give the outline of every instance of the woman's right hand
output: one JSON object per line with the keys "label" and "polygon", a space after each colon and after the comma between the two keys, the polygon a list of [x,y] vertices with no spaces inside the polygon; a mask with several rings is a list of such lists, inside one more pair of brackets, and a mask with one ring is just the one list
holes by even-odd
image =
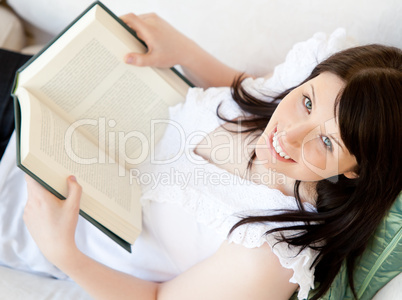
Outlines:
{"label": "woman's right hand", "polygon": [[198,45],[178,31],[167,22],[154,13],[140,15],[136,15],[131,13],[121,17],[122,21],[137,33],[138,37],[144,41],[148,48],[147,52],[143,54],[139,53],[128,53],[125,58],[126,63],[132,64],[138,66],[149,66],[163,68],[169,68],[177,64],[184,66],[188,65],[188,61],[191,57],[191,54]]}
{"label": "woman's right hand", "polygon": [[75,239],[75,232],[78,219],[82,189],[74,177],[70,176],[67,181],[68,187],[68,196],[65,200],[61,200],[52,194],[36,181],[26,174],[28,197],[23,217],[26,226],[41,251],[48,260],[59,267],[66,263],[77,250]]}

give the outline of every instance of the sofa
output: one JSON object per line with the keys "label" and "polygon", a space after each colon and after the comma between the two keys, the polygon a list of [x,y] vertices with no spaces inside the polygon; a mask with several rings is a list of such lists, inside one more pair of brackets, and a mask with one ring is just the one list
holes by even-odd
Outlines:
{"label": "sofa", "polygon": [[[128,12],[142,13],[156,12],[223,62],[235,68],[259,76],[269,73],[279,64],[285,60],[286,55],[295,43],[306,40],[318,32],[329,34],[341,26],[345,29],[351,44],[381,43],[402,48],[402,2],[398,0],[354,0],[307,0],[303,1],[285,0],[219,0],[105,0],[101,1],[119,16]],[[93,0],[73,0],[69,1],[55,0],[0,0],[0,47],[33,55],[42,48],[90,4]],[[4,266],[0,266],[0,299],[91,299],[88,295],[72,281],[57,280],[36,274],[24,272]],[[399,265],[390,278],[383,279],[383,283],[368,283],[376,284],[370,295],[377,294],[371,299],[380,300],[391,300],[402,299],[402,266]],[[396,240],[398,249],[402,248],[402,240]],[[400,216],[400,211],[398,206],[395,213]],[[325,299],[337,299],[330,296]]]}

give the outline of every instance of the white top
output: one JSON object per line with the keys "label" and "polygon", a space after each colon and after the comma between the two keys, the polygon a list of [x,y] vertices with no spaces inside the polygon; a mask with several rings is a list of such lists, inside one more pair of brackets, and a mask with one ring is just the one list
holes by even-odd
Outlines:
{"label": "white top", "polygon": [[[244,225],[239,228],[228,238],[227,234],[234,224],[240,220],[240,215],[261,214],[273,209],[297,209],[296,199],[284,195],[278,191],[243,179],[209,163],[191,151],[205,135],[224,123],[216,117],[216,107],[223,100],[221,111],[225,117],[231,119],[239,116],[239,109],[232,99],[228,88],[212,88],[205,91],[198,89],[191,89],[185,102],[170,109],[170,122],[164,136],[155,149],[155,160],[164,160],[172,156],[171,162],[162,164],[149,163],[136,170],[137,178],[143,186],[143,194],[141,199],[143,206],[143,232],[133,247],[133,254],[128,253],[85,220],[79,219],[76,237],[78,247],[85,253],[111,267],[147,280],[164,281],[172,278],[214,253],[225,239],[250,248],[261,246],[265,242],[272,246],[276,241],[274,234],[264,236],[266,231],[279,225],[274,223]],[[26,199],[26,191],[23,173],[15,166],[15,137],[14,134],[0,164],[0,263],[17,269],[46,274],[59,278],[67,277],[46,261],[31,238],[22,221],[22,215]],[[317,58],[338,50],[333,41],[342,41],[345,33],[337,31],[328,42],[324,36],[315,36],[305,44],[303,53],[303,45],[299,45],[289,53],[287,61],[276,70],[273,78],[267,82],[263,79],[247,80],[245,86],[263,90],[282,90],[309,72],[316,62]],[[290,281],[300,286],[298,295],[299,299],[307,298],[308,291],[314,285],[314,269],[310,270],[310,266],[316,255],[311,249],[305,249],[298,255],[298,249],[289,248],[287,244],[281,243],[272,248],[283,266],[293,270],[294,274]],[[309,67],[303,66],[303,72],[289,72],[311,48],[317,54],[311,57]],[[308,204],[304,206],[308,211],[315,208]]]}
{"label": "white top", "polygon": [[[145,222],[146,228],[151,227],[159,241],[158,247],[168,249],[165,254],[176,267],[179,273],[214,253],[225,239],[249,248],[260,247],[265,241],[272,247],[277,241],[273,234],[265,235],[266,231],[285,224],[273,223],[243,225],[227,238],[229,230],[241,219],[241,216],[273,213],[277,209],[285,209],[298,210],[295,198],[286,196],[279,191],[244,179],[208,162],[192,151],[205,135],[224,123],[216,116],[216,107],[222,102],[220,110],[226,118],[232,119],[238,117],[241,112],[236,103],[232,100],[229,88],[213,88],[205,91],[201,89],[191,89],[185,103],[177,105],[170,110],[171,125],[169,125],[164,136],[155,149],[155,161],[172,161],[161,164],[150,163],[140,168],[137,178],[143,185],[142,201],[145,215],[157,215],[158,222],[152,224]],[[309,290],[314,281],[314,269],[309,269],[316,255],[315,251],[306,248],[298,255],[299,249],[290,247],[284,243],[279,243],[273,249],[283,266],[294,270],[294,274],[290,281],[300,285],[299,299],[306,298]],[[256,82],[248,79],[245,84],[250,87]],[[200,251],[198,241],[207,241]],[[308,203],[305,208],[311,211],[315,208]],[[157,174],[161,176],[152,178],[149,174]],[[170,178],[164,182],[164,177]],[[158,206],[162,205],[163,210]]]}

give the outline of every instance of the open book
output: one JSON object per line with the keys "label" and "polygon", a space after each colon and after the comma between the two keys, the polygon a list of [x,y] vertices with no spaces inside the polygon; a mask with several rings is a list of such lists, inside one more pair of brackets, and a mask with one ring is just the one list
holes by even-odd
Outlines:
{"label": "open book", "polygon": [[188,89],[192,85],[174,69],[159,69],[148,67],[135,67],[124,63],[123,56],[130,52],[145,52],[146,48],[133,32],[102,4],[96,1],[46,48],[33,58],[17,72],[13,91],[16,119],[17,147],[17,165],[61,199],[67,196],[67,177],[73,173],[83,188],[80,213],[128,251],[141,231],[141,207],[140,203],[141,189],[130,176],[130,169],[147,160],[151,144],[157,142],[165,129],[161,126],[152,126],[151,120],[168,119],[168,108],[184,100]]}

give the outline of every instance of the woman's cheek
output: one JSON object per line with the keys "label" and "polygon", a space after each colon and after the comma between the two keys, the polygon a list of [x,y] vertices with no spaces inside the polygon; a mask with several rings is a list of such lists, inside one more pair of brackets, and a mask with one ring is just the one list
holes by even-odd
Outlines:
{"label": "woman's cheek", "polygon": [[265,164],[270,162],[270,151],[267,144],[268,142],[268,138],[266,134],[264,132],[259,138],[256,145],[256,155],[260,162],[260,163]]}
{"label": "woman's cheek", "polygon": [[324,149],[320,149],[320,145],[316,145],[320,142],[315,139],[306,142],[303,146],[302,150],[302,154],[301,158],[302,162],[306,167],[319,176],[325,178],[327,177],[329,164],[328,155],[327,151]]}

